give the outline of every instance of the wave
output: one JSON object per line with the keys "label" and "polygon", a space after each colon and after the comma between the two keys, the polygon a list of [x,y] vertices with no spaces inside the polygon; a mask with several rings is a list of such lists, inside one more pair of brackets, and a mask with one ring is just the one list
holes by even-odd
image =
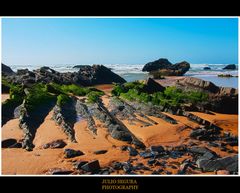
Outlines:
{"label": "wave", "polygon": [[[191,66],[189,70],[186,74],[187,76],[202,75],[209,75],[226,74],[238,75],[238,70],[221,70],[227,65],[225,64],[191,64]],[[104,64],[105,66],[109,68],[115,73],[120,75],[137,74],[147,74],[147,72],[142,72],[143,64]],[[57,71],[62,72],[77,72],[78,70],[79,69],[75,68],[72,67],[78,64],[51,64],[49,65],[11,65],[10,67],[15,71],[19,70],[17,69],[22,69],[27,68],[30,70],[34,70],[39,68],[43,66],[47,66]],[[209,67],[212,69],[210,70],[203,70],[204,67]]]}

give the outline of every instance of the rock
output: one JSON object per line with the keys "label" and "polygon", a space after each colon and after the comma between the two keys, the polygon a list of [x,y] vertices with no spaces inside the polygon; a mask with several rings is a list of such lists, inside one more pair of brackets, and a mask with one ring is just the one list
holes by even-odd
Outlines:
{"label": "rock", "polygon": [[209,67],[204,67],[203,70],[211,70],[211,68]]}
{"label": "rock", "polygon": [[59,168],[53,168],[49,170],[46,174],[51,175],[68,175],[74,172],[70,170],[67,170]]}
{"label": "rock", "polygon": [[164,87],[158,83],[153,79],[152,78],[148,78],[145,84],[144,91],[150,94],[157,92],[163,92],[165,89],[165,87]]}
{"label": "rock", "polygon": [[148,72],[153,71],[157,71],[155,70],[161,69],[165,67],[165,68],[170,66],[171,65],[173,64],[167,60],[169,59],[161,58],[160,59],[152,62],[150,62],[144,65],[143,69],[142,70],[142,71],[146,71]]}
{"label": "rock", "polygon": [[236,65],[234,64],[231,64],[227,65],[227,66],[222,69],[224,70],[236,70]]}
{"label": "rock", "polygon": [[229,74],[218,74],[218,77],[224,77],[228,78],[235,77],[233,75]]}
{"label": "rock", "polygon": [[[147,71],[153,74],[154,74],[155,77],[158,76],[160,77],[161,75],[166,76],[181,76],[187,72],[190,68],[190,64],[188,62],[184,61],[179,63],[173,64],[172,64],[166,59],[162,59],[162,58],[158,60],[145,64],[142,70],[143,71]],[[157,75],[158,74],[160,75]]]}
{"label": "rock", "polygon": [[134,148],[130,146],[128,146],[127,149],[129,151],[129,155],[132,156],[137,156],[138,155],[138,151]]}
{"label": "rock", "polygon": [[165,151],[163,147],[159,145],[160,146],[150,146],[150,150],[153,152],[156,152],[161,153]]}
{"label": "rock", "polygon": [[218,175],[229,175],[231,173],[229,171],[225,170],[219,170],[215,173]]}
{"label": "rock", "polygon": [[73,163],[74,168],[79,169],[81,169],[82,166],[88,163],[87,161],[78,161]]}
{"label": "rock", "polygon": [[72,158],[83,155],[85,154],[79,150],[67,149],[64,150],[65,158]]}
{"label": "rock", "polygon": [[61,148],[65,147],[67,144],[62,140],[55,140],[57,141],[53,141],[44,145],[43,144],[43,149],[44,149],[51,148],[49,149]]}
{"label": "rock", "polygon": [[123,170],[127,173],[130,173],[133,169],[133,168],[132,164],[128,163],[129,162],[126,162],[122,163],[123,167],[122,166]]}
{"label": "rock", "polygon": [[104,154],[108,151],[106,150],[98,150],[93,152],[95,154]]}
{"label": "rock", "polygon": [[153,152],[149,150],[145,150],[147,151],[140,152],[139,155],[145,159],[148,158],[152,158],[157,156],[160,154],[157,152]]}
{"label": "rock", "polygon": [[156,160],[152,158],[148,160],[148,165],[153,165],[156,161]]}
{"label": "rock", "polygon": [[83,66],[85,67],[79,69],[79,72],[72,72],[60,73],[48,67],[42,67],[39,69],[32,71],[27,70],[29,69],[22,69],[18,70],[16,74],[13,75],[15,76],[10,76],[12,75],[11,71],[7,70],[3,73],[8,81],[13,83],[22,84],[30,88],[32,84],[37,83],[43,83],[45,84],[55,82],[53,83],[62,84],[75,84],[85,86],[90,86],[98,84],[110,84],[114,82],[118,83],[122,83],[126,82],[123,78],[116,74],[106,67],[102,65],[94,65],[92,66]]}
{"label": "rock", "polygon": [[1,62],[2,76],[7,76],[15,74],[13,70],[8,66],[2,63]]}
{"label": "rock", "polygon": [[92,66],[88,66],[82,67],[79,69],[78,76],[80,76],[83,81],[84,79],[85,86],[87,86],[99,84],[112,84],[113,82],[118,83],[124,83],[126,82],[123,78],[118,75],[114,73],[108,68],[102,65],[94,65]]}
{"label": "rock", "polygon": [[21,143],[18,143],[16,139],[10,138],[8,139],[6,139],[2,140],[1,145],[2,148],[21,148],[22,147]]}
{"label": "rock", "polygon": [[112,168],[116,170],[118,170],[122,169],[122,163],[118,162],[113,162],[112,164]]}
{"label": "rock", "polygon": [[117,139],[123,141],[131,141],[132,139],[131,135],[129,133],[122,131],[120,131],[116,129],[115,129],[111,132],[111,136],[115,139]]}
{"label": "rock", "polygon": [[205,159],[201,159],[201,158],[197,160],[197,166],[205,171],[211,171],[222,170],[226,170],[230,172],[237,172],[238,170],[238,155],[234,155],[234,156],[225,157],[212,160]]}
{"label": "rock", "polygon": [[123,151],[126,151],[128,148],[128,146],[124,145],[119,148]]}
{"label": "rock", "polygon": [[98,160],[94,160],[94,161],[89,162],[85,164],[82,166],[81,165],[81,169],[83,169],[85,171],[94,173],[99,171],[100,167],[99,161]]}

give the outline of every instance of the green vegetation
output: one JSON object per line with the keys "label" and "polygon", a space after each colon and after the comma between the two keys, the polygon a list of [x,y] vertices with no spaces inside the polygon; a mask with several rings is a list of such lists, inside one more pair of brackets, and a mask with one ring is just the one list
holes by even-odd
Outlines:
{"label": "green vegetation", "polygon": [[88,94],[88,93],[92,91],[88,88],[81,87],[74,84],[70,84],[72,85],[62,85],[61,88],[64,93],[71,93],[78,96],[84,96]]}
{"label": "green vegetation", "polygon": [[31,111],[35,109],[37,107],[45,103],[47,103],[55,99],[57,97],[54,95],[50,94],[47,90],[45,85],[43,84],[35,84],[35,85],[28,89],[28,93],[25,98],[26,106],[27,109]]}
{"label": "green vegetation", "polygon": [[122,84],[115,84],[113,89],[111,93],[112,93],[112,95],[116,96],[120,96],[121,93],[126,93],[131,89],[135,89],[136,91],[143,92],[143,91],[145,87],[144,83],[142,83],[138,81],[133,81],[135,82],[129,82]]}
{"label": "green vegetation", "polygon": [[71,99],[68,95],[62,94],[61,94],[57,96],[57,105],[62,106],[68,103]]}
{"label": "green vegetation", "polygon": [[98,99],[105,94],[101,91],[100,92],[98,91],[91,91],[91,92],[87,94],[87,102],[90,103],[94,103],[100,100]]}
{"label": "green vegetation", "polygon": [[196,103],[201,102],[207,100],[208,96],[206,93],[195,91],[190,91],[186,92],[176,88],[177,87],[167,87],[164,92],[156,92],[152,94],[147,94],[149,93],[144,92],[144,83],[134,82],[132,83],[126,83],[122,85],[117,84],[112,91],[112,95],[119,96],[130,101],[137,101],[145,103],[149,103],[149,102],[155,105],[178,107],[182,105],[180,104],[187,103]]}

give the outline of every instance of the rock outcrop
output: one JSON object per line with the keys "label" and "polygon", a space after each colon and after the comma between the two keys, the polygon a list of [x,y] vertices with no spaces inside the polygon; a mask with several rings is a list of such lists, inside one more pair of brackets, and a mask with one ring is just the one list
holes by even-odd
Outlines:
{"label": "rock outcrop", "polygon": [[2,63],[1,62],[2,72],[2,76],[6,76],[15,74],[13,70],[8,66]]}
{"label": "rock outcrop", "polygon": [[156,74],[157,73],[164,76],[181,76],[187,72],[190,68],[190,64],[188,62],[184,61],[179,63],[173,64],[166,59],[162,58],[159,58],[161,59],[145,64],[142,70],[142,71],[146,71],[152,73]]}
{"label": "rock outcrop", "polygon": [[205,102],[205,107],[215,112],[226,113],[230,113],[237,114],[238,112],[238,89],[227,87],[219,87],[214,84],[211,82],[196,78],[192,77],[187,77],[185,78],[176,82],[176,87],[186,91],[190,91],[193,90],[207,93],[209,96],[208,101]]}
{"label": "rock outcrop", "polygon": [[53,82],[59,84],[75,84],[84,86],[88,86],[100,84],[110,84],[114,82],[117,83],[122,83],[126,82],[123,78],[118,75],[114,73],[108,68],[102,65],[94,65],[92,66],[85,66],[81,68],[80,68],[78,72],[71,72],[61,73],[54,70],[48,67],[40,67],[42,68],[36,70],[30,71],[28,69],[24,69],[18,70],[16,74],[6,73],[5,79],[9,82],[21,84],[22,84],[28,87],[35,83],[44,83],[44,84]]}

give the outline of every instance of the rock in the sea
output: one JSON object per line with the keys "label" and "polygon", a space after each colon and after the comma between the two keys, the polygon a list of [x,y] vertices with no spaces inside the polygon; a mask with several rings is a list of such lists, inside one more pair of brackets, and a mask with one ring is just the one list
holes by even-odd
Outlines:
{"label": "rock in the sea", "polygon": [[180,76],[184,74],[190,69],[190,65],[189,63],[185,61],[178,63],[174,64],[170,63],[167,59],[161,58],[160,59],[149,63],[145,64],[142,70],[143,71],[158,73],[161,75],[166,76]]}
{"label": "rock in the sea", "polygon": [[227,65],[227,66],[222,69],[224,70],[236,70],[236,65],[234,64],[231,64]]}
{"label": "rock in the sea", "polygon": [[98,151],[94,151],[93,153],[98,155],[99,154],[104,154],[108,151],[106,150],[96,150]]}
{"label": "rock in the sea", "polygon": [[209,67],[204,67],[203,70],[211,70],[211,68]]}
{"label": "rock in the sea", "polygon": [[64,150],[65,158],[72,158],[83,155],[85,154],[79,150],[67,149]]}
{"label": "rock in the sea", "polygon": [[62,140],[57,140],[53,141],[43,145],[43,149],[47,149],[48,148],[53,149],[58,148],[62,148],[66,146],[66,143]]}
{"label": "rock in the sea", "polygon": [[238,172],[238,155],[234,155],[234,156],[225,157],[211,160],[202,158],[199,158],[196,162],[199,168],[203,169],[203,171],[211,171],[222,170],[226,170],[230,172]]}
{"label": "rock in the sea", "polygon": [[99,161],[98,160],[94,160],[94,161],[89,162],[85,164],[82,166],[81,165],[81,169],[85,171],[94,173],[99,171],[100,167]]}
{"label": "rock in the sea", "polygon": [[8,66],[2,63],[1,64],[2,72],[2,76],[4,76],[13,75],[14,73],[14,71]]}

